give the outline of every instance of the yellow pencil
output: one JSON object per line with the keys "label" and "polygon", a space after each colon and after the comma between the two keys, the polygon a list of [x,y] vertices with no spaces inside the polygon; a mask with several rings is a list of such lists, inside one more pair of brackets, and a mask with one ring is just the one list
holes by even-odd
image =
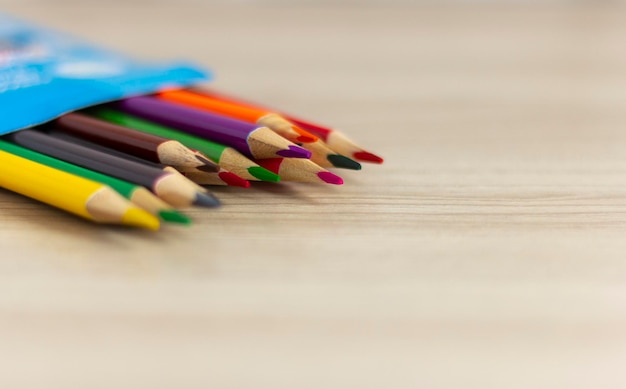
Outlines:
{"label": "yellow pencil", "polygon": [[12,191],[64,210],[87,219],[100,223],[123,224],[157,230],[159,226],[159,220],[154,216],[131,203],[108,186],[41,164],[29,160],[4,151],[0,151],[0,186]]}

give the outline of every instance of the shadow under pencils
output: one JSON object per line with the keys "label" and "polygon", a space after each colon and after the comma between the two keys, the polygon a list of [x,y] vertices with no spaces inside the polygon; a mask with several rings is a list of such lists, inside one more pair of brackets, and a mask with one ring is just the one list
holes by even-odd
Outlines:
{"label": "shadow under pencils", "polygon": [[268,182],[256,181],[251,183],[251,187],[246,189],[224,186],[207,186],[207,188],[218,195],[226,193],[238,195],[241,194],[254,196],[256,194],[262,193],[271,194],[283,197],[288,197],[302,201],[311,204],[319,204],[314,195],[305,192],[305,186],[309,185],[314,186],[317,184],[289,182],[274,183]]}

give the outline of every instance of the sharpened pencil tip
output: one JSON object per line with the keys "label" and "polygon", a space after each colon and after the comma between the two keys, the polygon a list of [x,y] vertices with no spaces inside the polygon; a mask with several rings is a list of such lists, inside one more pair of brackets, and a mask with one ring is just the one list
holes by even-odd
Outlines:
{"label": "sharpened pencil tip", "polygon": [[156,217],[144,210],[139,208],[129,208],[125,213],[122,218],[122,223],[125,225],[135,226],[152,230],[158,230],[160,226],[160,223],[157,217]]}
{"label": "sharpened pencil tip", "polygon": [[275,153],[278,155],[282,157],[289,158],[301,158],[310,159],[311,155],[310,151],[295,145],[290,145],[287,149],[281,150]]}
{"label": "sharpened pencil tip", "polygon": [[195,200],[193,203],[194,205],[203,207],[212,208],[218,207],[222,204],[221,203],[216,197],[209,193],[197,193],[196,196]]}
{"label": "sharpened pencil tip", "polygon": [[188,217],[179,212],[172,210],[162,210],[158,212],[158,216],[163,220],[167,222],[189,225],[192,224],[192,220]]}
{"label": "sharpened pencil tip", "polygon": [[327,183],[337,185],[342,185],[344,180],[340,177],[330,172],[319,172],[317,174],[320,179]]}
{"label": "sharpened pencil tip", "polygon": [[331,154],[327,156],[327,160],[335,167],[356,170],[361,170],[361,164],[349,158],[342,155],[336,154]]}
{"label": "sharpened pencil tip", "polygon": [[263,181],[270,182],[280,182],[280,176],[262,167],[258,166],[254,166],[247,169],[250,174],[256,178]]}
{"label": "sharpened pencil tip", "polygon": [[314,138],[307,135],[300,135],[295,139],[299,142],[304,143],[311,143],[316,141],[317,139]]}
{"label": "sharpened pencil tip", "polygon": [[374,154],[368,152],[362,151],[360,152],[355,152],[353,155],[355,159],[368,162],[379,163],[379,164],[383,163],[384,159]]}
{"label": "sharpened pencil tip", "polygon": [[240,187],[249,188],[250,186],[250,182],[239,176],[231,172],[224,172],[226,171],[218,173],[219,177],[230,186],[236,186]]}
{"label": "sharpened pencil tip", "polygon": [[310,133],[297,126],[293,125],[292,124],[292,129],[300,135],[296,138],[298,142],[306,143],[310,143],[315,142],[320,139],[315,135]]}
{"label": "sharpened pencil tip", "polygon": [[220,168],[219,165],[201,156],[196,155],[196,159],[202,163],[204,164],[195,168],[199,169],[198,170],[206,172],[218,172]]}

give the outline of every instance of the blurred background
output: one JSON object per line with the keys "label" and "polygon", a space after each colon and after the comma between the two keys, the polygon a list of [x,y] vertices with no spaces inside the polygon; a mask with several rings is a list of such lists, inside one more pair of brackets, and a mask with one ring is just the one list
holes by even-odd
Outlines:
{"label": "blurred background", "polygon": [[[6,222],[0,245],[14,254],[0,260],[0,349],[1,387],[40,387],[259,388],[623,388],[626,357],[626,261],[626,49],[626,12],[623,1],[510,0],[380,1],[0,0],[1,10],[146,58],[191,60],[213,71],[217,88],[334,125],[387,158],[385,164],[346,174],[345,188],[325,188],[318,203],[267,190],[246,194],[223,192],[224,211],[201,217],[192,231],[207,232],[206,236],[183,232],[148,241],[65,222],[41,233],[50,246],[18,247],[16,242],[33,227],[20,217],[35,207],[6,207]],[[268,209],[286,214],[284,204],[289,203],[289,222],[260,225],[255,199],[265,199]],[[182,259],[179,254],[193,237],[213,246]],[[306,222],[325,213],[334,213],[325,225]],[[288,248],[278,252],[271,243],[280,240]],[[77,235],[85,245],[74,251]]]}

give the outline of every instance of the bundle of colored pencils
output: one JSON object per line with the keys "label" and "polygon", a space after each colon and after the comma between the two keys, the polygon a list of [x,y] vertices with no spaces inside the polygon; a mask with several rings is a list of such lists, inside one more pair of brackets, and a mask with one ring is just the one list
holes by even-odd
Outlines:
{"label": "bundle of colored pencils", "polygon": [[250,181],[277,182],[281,181],[314,182],[339,185],[344,181],[328,168],[362,169],[359,162],[383,163],[382,158],[363,149],[339,131],[299,119],[291,115],[208,89],[165,90],[155,95],[134,97],[68,114],[44,125],[15,132],[0,138],[0,186],[96,222],[128,225],[157,230],[162,222],[188,224],[192,221],[180,211],[188,206],[216,207],[221,203],[206,187],[212,185],[250,186]]}

